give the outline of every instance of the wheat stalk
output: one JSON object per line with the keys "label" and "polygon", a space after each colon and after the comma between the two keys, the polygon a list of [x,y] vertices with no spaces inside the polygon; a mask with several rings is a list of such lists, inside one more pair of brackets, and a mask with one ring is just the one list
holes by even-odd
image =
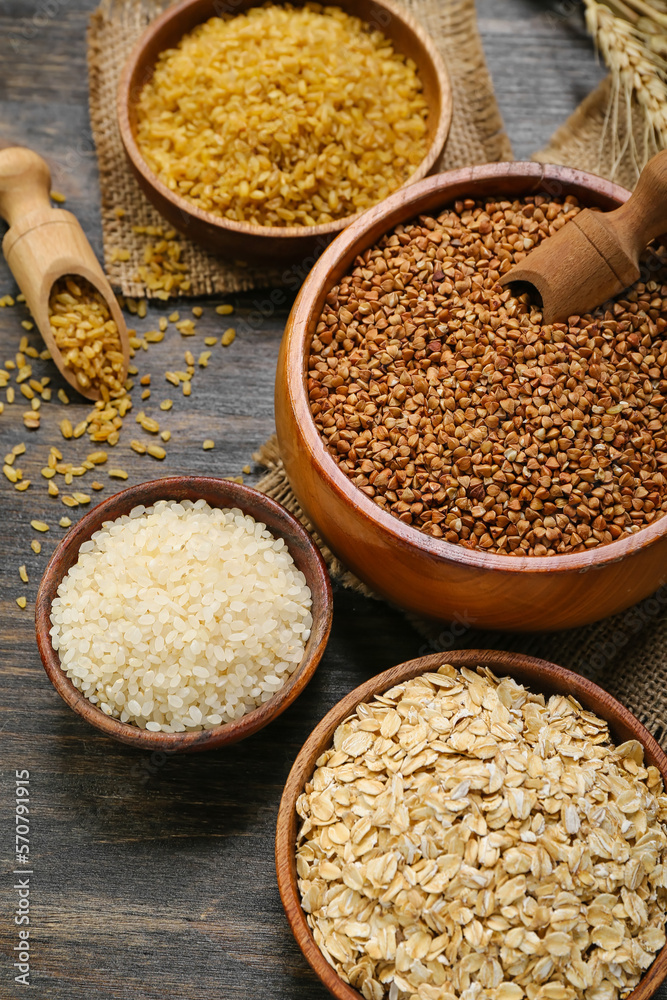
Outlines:
{"label": "wheat stalk", "polygon": [[[657,149],[667,147],[667,63],[663,56],[667,51],[667,35],[663,29],[667,24],[667,14],[644,0],[608,0],[604,4],[593,0],[585,0],[587,27],[612,75],[612,96],[603,133],[603,141],[607,141],[611,129],[612,159],[612,176],[624,155],[630,150],[633,161],[638,171]],[[637,149],[632,118],[634,99],[643,112],[645,123],[642,151]],[[619,128],[621,117],[625,119],[623,128]]]}

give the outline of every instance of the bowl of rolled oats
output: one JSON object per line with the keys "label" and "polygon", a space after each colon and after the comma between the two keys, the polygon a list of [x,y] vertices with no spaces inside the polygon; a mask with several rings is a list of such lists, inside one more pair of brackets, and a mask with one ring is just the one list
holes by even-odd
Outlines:
{"label": "bowl of rolled oats", "polygon": [[337,556],[376,592],[411,611],[450,621],[458,616],[485,628],[537,630],[573,627],[611,615],[648,596],[663,582],[667,543],[667,256],[661,245],[646,251],[639,282],[588,316],[571,316],[567,323],[544,325],[539,305],[515,287],[500,286],[499,279],[536,246],[574,218],[584,206],[608,211],[622,203],[629,193],[603,179],[564,167],[521,162],[468,168],[428,178],[364,213],[326,250],[305,281],[290,316],[282,345],[276,385],[277,432],[285,468],[298,501]]}
{"label": "bowl of rolled oats", "polygon": [[667,912],[667,758],[652,736],[631,713],[591,681],[546,661],[507,652],[464,650],[414,659],[376,676],[347,695],[320,722],[300,751],[287,781],[280,808],[276,836],[276,866],[281,897],[296,940],[315,973],[338,1000],[566,1000],[647,1000],[667,975],[665,920]]}

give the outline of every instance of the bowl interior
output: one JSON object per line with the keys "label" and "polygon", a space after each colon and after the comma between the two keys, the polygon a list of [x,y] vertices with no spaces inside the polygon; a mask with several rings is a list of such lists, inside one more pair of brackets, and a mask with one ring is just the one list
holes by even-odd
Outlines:
{"label": "bowl interior", "polygon": [[[324,651],[331,627],[332,607],[331,584],[322,556],[305,529],[279,504],[252,488],[212,477],[174,477],[140,484],[122,491],[95,507],[68,532],[52,556],[41,582],[36,603],[36,628],[38,645],[46,672],[60,695],[75,711],[104,732],[128,744],[183,751],[206,749],[237,741],[260,729],[287,708],[308,683]],[[213,507],[236,507],[266,525],[273,535],[284,539],[296,566],[304,575],[312,594],[313,625],[301,663],[272,698],[239,719],[207,730],[174,734],[150,732],[107,716],[77,689],[61,668],[58,654],[54,651],[49,634],[51,605],[62,579],[77,561],[80,546],[107,521],[114,520],[141,504],[147,507],[162,499],[182,501],[204,499]]]}
{"label": "bowl interior", "polygon": [[[305,390],[310,344],[328,293],[350,269],[356,258],[397,226],[420,215],[440,212],[462,198],[547,196],[553,198],[570,194],[576,196],[585,206],[607,211],[617,208],[630,196],[630,192],[597,176],[568,168],[528,162],[494,164],[446,172],[427,179],[399,197],[395,193],[381,205],[369,209],[321,259],[310,274],[294,309],[294,321],[298,326],[303,355],[301,373]],[[301,300],[305,300],[306,309],[298,309]]]}
{"label": "bowl interior", "polygon": [[[314,770],[318,757],[330,746],[334,731],[342,721],[354,713],[356,706],[404,681],[448,663],[458,667],[489,667],[498,677],[511,676],[532,690],[548,695],[556,693],[575,697],[583,706],[608,722],[612,737],[617,744],[632,739],[639,741],[645,749],[645,761],[657,767],[667,788],[667,757],[651,734],[627,709],[594,683],[566,669],[539,659],[518,654],[489,650],[460,650],[436,654],[405,662],[372,678],[351,692],[332,708],[313,731],[299,753],[288,777],[279,810],[276,835],[276,866],[279,888],[286,915],[298,944],[307,960],[322,982],[338,1000],[359,1000],[360,994],[342,980],[326,960],[316,943],[301,905],[297,881],[295,848],[299,819],[296,812],[296,801]],[[667,975],[667,945],[665,945],[639,983],[625,1000],[647,1000]]]}
{"label": "bowl interior", "polygon": [[[322,469],[332,489],[342,496],[350,509],[360,511],[365,519],[376,522],[390,537],[398,549],[417,549],[427,556],[481,569],[496,568],[508,572],[569,572],[611,562],[651,544],[667,531],[667,518],[658,519],[634,534],[582,553],[516,557],[468,549],[424,534],[381,509],[349,481],[325,446],[310,411],[307,386],[308,360],[311,342],[328,293],[350,269],[356,258],[396,226],[423,214],[437,213],[461,198],[516,197],[542,194],[549,198],[575,195],[584,206],[612,210],[628,199],[630,192],[600,177],[570,168],[530,162],[490,164],[448,172],[424,179],[407,190],[393,194],[383,203],[370,209],[348,227],[316,262],[300,291],[290,315],[283,350],[286,354],[287,391],[314,464]],[[279,442],[289,471],[289,442],[280,437],[280,420],[278,426]],[[326,526],[318,522],[317,527],[326,536]]]}
{"label": "bowl interior", "polygon": [[[129,157],[146,182],[184,213],[214,225],[245,233],[251,232],[269,237],[310,236],[325,236],[339,231],[356,215],[311,227],[266,227],[225,219],[205,212],[166,187],[148,167],[136,142],[136,103],[143,88],[151,79],[160,53],[178,44],[182,36],[211,17],[241,13],[251,7],[262,5],[263,0],[184,0],[160,16],[145,32],[128,61],[119,86],[119,111],[122,137]],[[441,57],[427,34],[410,15],[386,0],[337,0],[336,5],[365,21],[391,39],[395,49],[413,60],[418,68],[429,109],[427,121],[427,153],[423,161],[406,183],[410,184],[424,176],[431,170],[445,143],[451,119],[452,97],[448,75]],[[304,6],[307,0],[290,0],[294,7]]]}

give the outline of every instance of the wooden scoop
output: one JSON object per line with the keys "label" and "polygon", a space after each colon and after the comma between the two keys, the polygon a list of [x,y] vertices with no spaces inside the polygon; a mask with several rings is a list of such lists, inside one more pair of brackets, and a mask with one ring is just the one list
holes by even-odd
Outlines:
{"label": "wooden scoop", "polygon": [[48,307],[50,293],[54,282],[65,275],[79,276],[89,281],[107,302],[111,315],[118,328],[123,354],[122,382],[126,380],[129,362],[129,345],[126,325],[114,294],[92,249],[77,219],[70,212],[52,208],[49,196],[51,180],[49,168],[42,158],[26,147],[0,148],[0,214],[10,225],[2,244],[5,257],[55,363],[67,382],[87,399],[96,400],[101,396],[96,388],[82,389],[72,371],[66,367],[52,335]]}
{"label": "wooden scoop", "polygon": [[640,276],[639,257],[650,241],[667,232],[667,149],[657,154],[647,163],[629,200],[616,210],[606,213],[584,209],[552,237],[545,240],[499,281],[504,285],[519,282],[531,284],[541,296],[544,324],[566,321],[569,316],[588,313],[638,280]]}

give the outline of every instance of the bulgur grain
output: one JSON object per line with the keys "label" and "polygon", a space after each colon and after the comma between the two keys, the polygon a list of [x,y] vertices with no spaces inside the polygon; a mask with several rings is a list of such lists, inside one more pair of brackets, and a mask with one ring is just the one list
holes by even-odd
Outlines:
{"label": "bulgur grain", "polygon": [[[425,155],[427,106],[414,63],[394,51],[390,40],[337,8],[308,5],[301,9],[269,4],[240,14],[210,19],[182,38],[177,47],[163,52],[137,104],[137,142],[150,168],[172,190],[210,214],[258,225],[313,225],[348,216],[379,202],[408,179]],[[187,106],[178,100],[180,93],[187,93]]]}
{"label": "bulgur grain", "polygon": [[55,282],[49,297],[49,315],[52,333],[65,365],[73,374],[81,390],[98,389],[103,398],[116,398],[124,393],[122,382],[123,358],[122,347],[117,326],[110,313],[108,303],[92,285],[84,279],[67,276]]}

